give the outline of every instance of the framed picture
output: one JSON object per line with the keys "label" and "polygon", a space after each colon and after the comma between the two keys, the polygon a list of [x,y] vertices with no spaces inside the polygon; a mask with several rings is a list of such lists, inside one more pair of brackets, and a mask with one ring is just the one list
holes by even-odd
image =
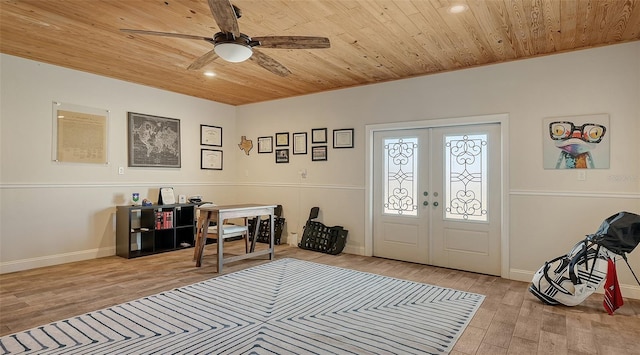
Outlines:
{"label": "framed picture", "polygon": [[74,163],[103,164],[109,164],[108,153],[109,110],[81,106],[59,102],[53,102],[52,161],[63,163],[69,162]]}
{"label": "framed picture", "polygon": [[171,187],[162,187],[164,188],[160,188],[158,200],[158,204],[161,205],[175,204],[176,202],[173,188]]}
{"label": "framed picture", "polygon": [[128,112],[128,167],[150,167],[173,168],[181,168],[180,119],[167,118],[138,113]]}
{"label": "framed picture", "polygon": [[287,132],[282,132],[280,133],[276,133],[276,147],[281,146],[289,146],[289,133]]}
{"label": "framed picture", "polygon": [[222,127],[205,125],[200,124],[200,144],[203,145],[222,147]]}
{"label": "framed picture", "polygon": [[212,170],[223,170],[223,151],[219,150],[209,149],[201,149],[201,169]]}
{"label": "framed picture", "polygon": [[317,129],[312,129],[312,143],[327,143],[327,128],[319,128]]}
{"label": "framed picture", "polygon": [[297,133],[293,133],[293,153],[294,155],[303,154],[307,154],[307,133],[305,132],[301,132]]}
{"label": "framed picture", "polygon": [[316,146],[312,147],[312,161],[326,161],[327,159],[327,146]]}
{"label": "framed picture", "polygon": [[272,153],[273,151],[273,137],[271,136],[266,136],[264,137],[258,137],[258,153]]}
{"label": "framed picture", "polygon": [[544,118],[542,127],[543,163],[544,169],[610,169],[610,154],[611,150],[610,143],[611,130],[609,114],[590,114],[582,115]]}
{"label": "framed picture", "polygon": [[276,163],[289,163],[289,149],[276,149]]}
{"label": "framed picture", "polygon": [[353,141],[353,135],[354,129],[341,129],[337,130],[333,130],[333,148],[354,148]]}

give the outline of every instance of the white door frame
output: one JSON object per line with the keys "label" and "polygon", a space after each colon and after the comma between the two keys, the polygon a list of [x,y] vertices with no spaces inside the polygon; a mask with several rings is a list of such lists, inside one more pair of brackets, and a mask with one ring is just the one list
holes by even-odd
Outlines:
{"label": "white door frame", "polygon": [[501,277],[509,278],[510,263],[509,242],[509,205],[508,201],[509,183],[509,127],[508,123],[509,117],[507,113],[486,115],[449,118],[404,122],[365,125],[366,167],[365,200],[365,227],[364,250],[365,256],[373,256],[373,153],[374,143],[373,134],[377,131],[428,128],[465,125],[500,123],[501,141],[500,147],[501,151],[501,204]]}

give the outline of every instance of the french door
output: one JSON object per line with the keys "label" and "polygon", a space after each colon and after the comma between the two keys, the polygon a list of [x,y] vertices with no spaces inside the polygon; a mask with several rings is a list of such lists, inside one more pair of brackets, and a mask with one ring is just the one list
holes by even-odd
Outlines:
{"label": "french door", "polygon": [[496,275],[500,275],[501,247],[501,237],[500,124],[495,124],[471,125],[403,130],[374,131],[373,162],[373,255],[381,257]]}

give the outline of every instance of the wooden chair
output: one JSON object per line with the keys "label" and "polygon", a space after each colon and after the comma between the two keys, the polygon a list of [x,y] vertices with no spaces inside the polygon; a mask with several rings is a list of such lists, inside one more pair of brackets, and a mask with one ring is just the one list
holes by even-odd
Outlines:
{"label": "wooden chair", "polygon": [[[227,220],[223,221],[222,233],[221,237],[218,233],[218,226],[216,225],[203,226],[203,225],[207,216],[198,209],[197,214],[197,231],[194,254],[194,261],[196,261],[196,265],[199,266],[206,243],[206,239],[216,239],[217,243],[223,242],[226,239],[237,237],[242,237],[245,242],[245,252],[249,253],[249,236],[246,218],[244,225],[227,224]],[[214,204],[203,204],[198,207],[206,207],[215,206]]]}

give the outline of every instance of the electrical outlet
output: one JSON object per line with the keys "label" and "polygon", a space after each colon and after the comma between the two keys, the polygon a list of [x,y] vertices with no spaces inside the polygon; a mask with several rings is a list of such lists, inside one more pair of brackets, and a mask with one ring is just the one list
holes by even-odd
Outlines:
{"label": "electrical outlet", "polygon": [[119,167],[118,170],[118,174],[120,175],[124,175],[124,167]]}
{"label": "electrical outlet", "polygon": [[579,170],[578,171],[578,181],[585,181],[586,179],[586,170],[581,170],[583,169]]}

